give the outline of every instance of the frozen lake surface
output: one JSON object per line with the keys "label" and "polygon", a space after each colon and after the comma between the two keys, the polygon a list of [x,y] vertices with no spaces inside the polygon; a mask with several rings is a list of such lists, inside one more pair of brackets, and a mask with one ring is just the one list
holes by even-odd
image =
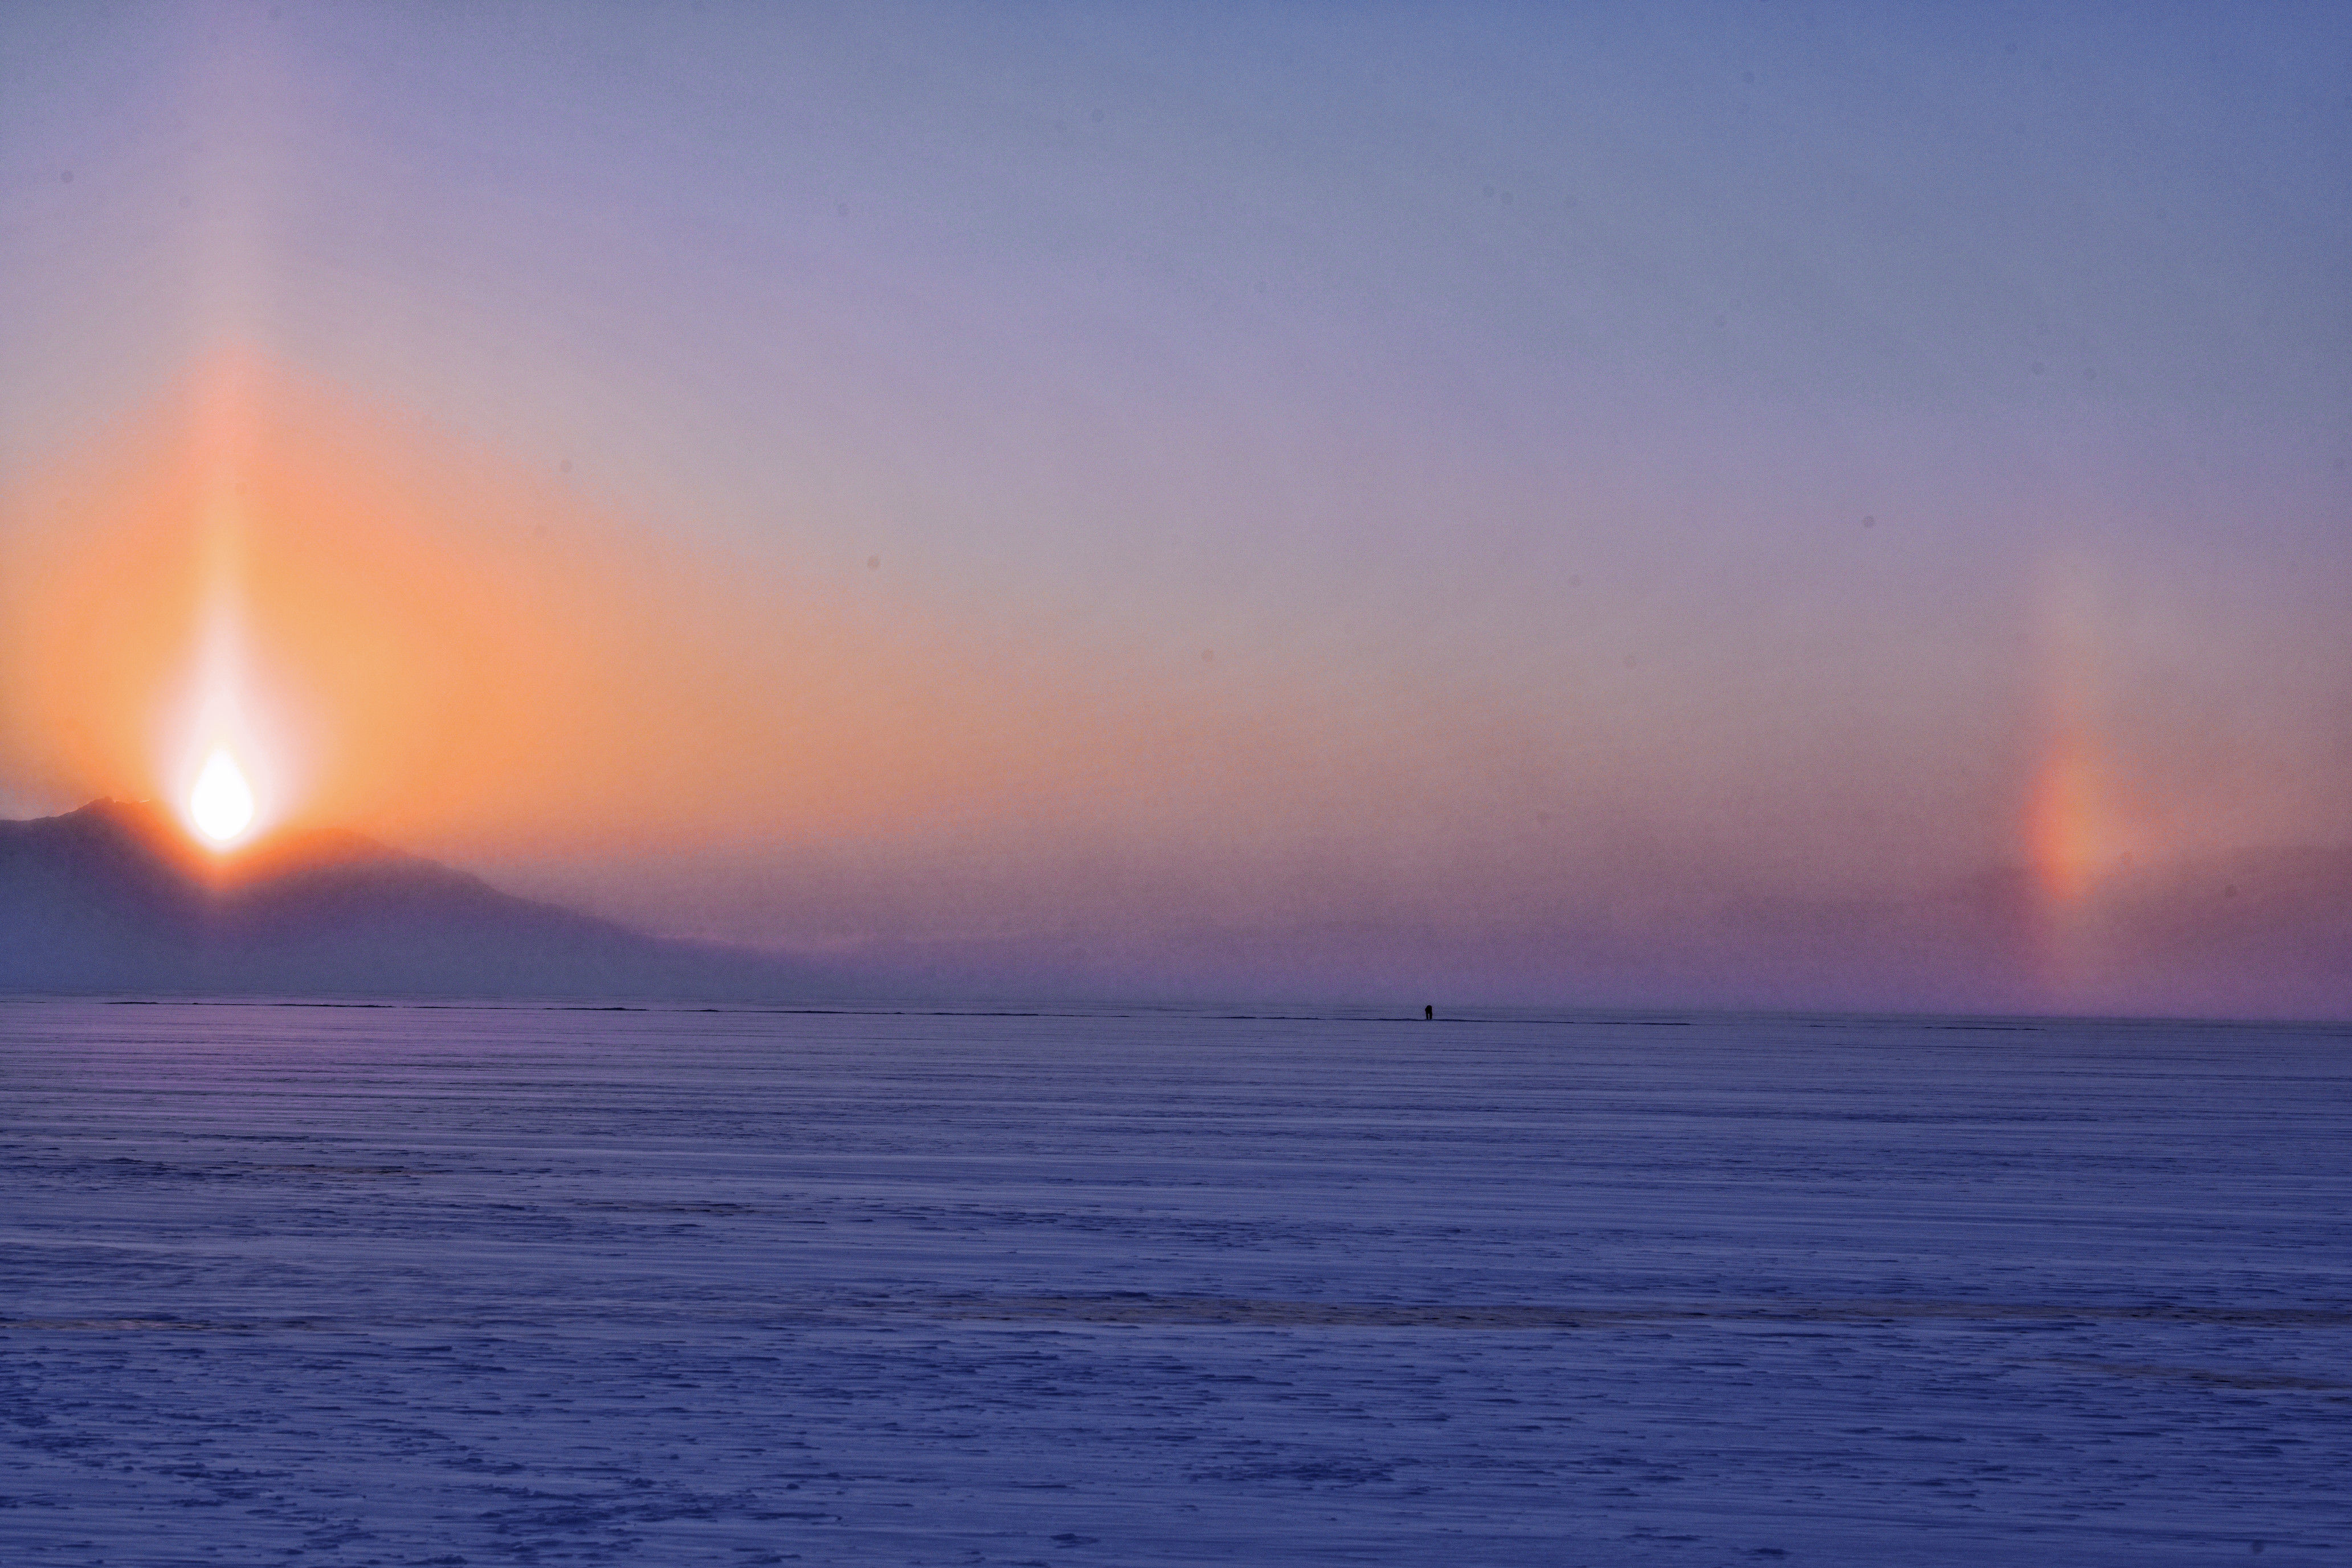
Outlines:
{"label": "frozen lake surface", "polygon": [[2352,1563],[2352,1031],[2342,1027],[1765,1018],[1391,1020],[1128,1010],[1042,1015],[0,1004],[0,1563]]}

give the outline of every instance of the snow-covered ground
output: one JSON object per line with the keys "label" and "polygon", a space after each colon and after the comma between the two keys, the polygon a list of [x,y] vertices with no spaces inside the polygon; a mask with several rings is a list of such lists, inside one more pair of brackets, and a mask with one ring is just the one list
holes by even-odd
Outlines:
{"label": "snow-covered ground", "polygon": [[2352,1563],[2352,1029],[1737,1018],[1396,1020],[1145,1011],[1038,1015],[0,1004],[0,1563]]}

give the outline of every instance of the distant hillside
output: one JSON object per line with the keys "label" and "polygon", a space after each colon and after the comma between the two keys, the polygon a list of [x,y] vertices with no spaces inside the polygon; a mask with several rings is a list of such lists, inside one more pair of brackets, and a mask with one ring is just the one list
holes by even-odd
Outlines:
{"label": "distant hillside", "polygon": [[195,847],[164,809],[152,805],[100,801],[56,817],[0,823],[0,992],[41,993],[713,997],[752,998],[807,994],[823,983],[814,968],[749,951],[656,939],[608,921],[500,892],[473,877],[344,832],[281,834],[246,850],[216,858]]}

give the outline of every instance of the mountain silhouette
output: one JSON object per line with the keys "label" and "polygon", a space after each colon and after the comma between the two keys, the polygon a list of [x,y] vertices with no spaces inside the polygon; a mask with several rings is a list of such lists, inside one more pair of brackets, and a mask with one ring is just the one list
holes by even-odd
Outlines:
{"label": "mountain silhouette", "polygon": [[56,994],[772,998],[808,994],[824,983],[815,969],[773,954],[657,938],[592,916],[501,892],[474,877],[343,831],[288,832],[225,856],[202,850],[160,805],[102,800],[59,816],[0,823],[0,992]]}

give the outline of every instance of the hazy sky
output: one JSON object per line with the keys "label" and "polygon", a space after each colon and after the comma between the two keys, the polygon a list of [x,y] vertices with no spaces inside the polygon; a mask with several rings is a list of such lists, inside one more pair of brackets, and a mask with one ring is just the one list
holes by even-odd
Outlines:
{"label": "hazy sky", "polygon": [[329,5],[11,5],[0,14],[0,805],[16,814],[177,788],[203,626],[233,598],[278,816],[338,822],[667,930],[832,947],[878,939],[1116,947],[1124,984],[1215,984],[1219,952],[1412,949],[1479,954],[1481,985],[1529,997],[1606,993],[1601,961],[1746,910],[1831,942],[1813,908],[1922,899],[2011,868],[2063,905],[2126,870],[2352,839],[2352,18],[2339,6],[1213,6]]}

